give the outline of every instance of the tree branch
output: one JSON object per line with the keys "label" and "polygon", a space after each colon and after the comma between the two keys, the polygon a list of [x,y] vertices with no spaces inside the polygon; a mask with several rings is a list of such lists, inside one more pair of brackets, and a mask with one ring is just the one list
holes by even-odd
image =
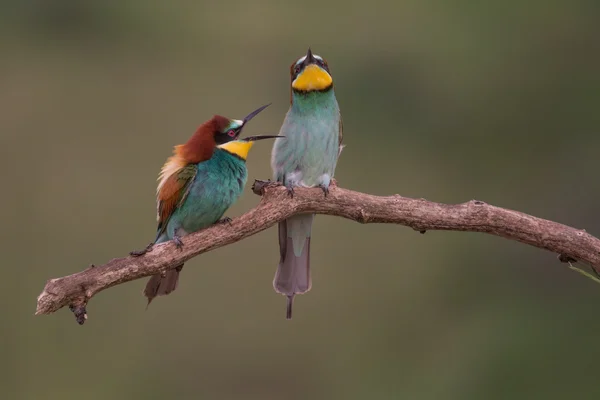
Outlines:
{"label": "tree branch", "polygon": [[424,234],[428,230],[444,230],[482,232],[521,242],[557,253],[561,262],[582,261],[594,268],[600,268],[600,240],[584,231],[518,212],[493,206],[477,200],[455,205],[449,205],[395,195],[383,197],[370,195],[333,186],[326,198],[320,189],[297,188],[293,198],[289,198],[287,190],[278,184],[256,181],[252,189],[263,196],[260,203],[253,209],[228,224],[219,224],[182,238],[183,248],[177,249],[172,241],[155,246],[145,256],[116,258],[101,266],[91,266],[85,270],[68,276],[49,280],[38,298],[36,314],[49,314],[69,304],[79,324],[83,324],[87,316],[85,306],[93,296],[103,290],[122,283],[164,272],[200,254],[238,241],[264,230],[293,215],[306,212],[338,216],[362,223],[393,223],[407,226]]}

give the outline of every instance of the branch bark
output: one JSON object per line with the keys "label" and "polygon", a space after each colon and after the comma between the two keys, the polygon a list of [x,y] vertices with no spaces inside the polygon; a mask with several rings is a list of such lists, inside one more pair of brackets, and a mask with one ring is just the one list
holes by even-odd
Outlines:
{"label": "branch bark", "polygon": [[404,225],[422,233],[428,230],[444,230],[482,232],[521,242],[557,253],[561,262],[580,261],[600,270],[600,240],[585,231],[515,211],[493,206],[477,200],[451,205],[404,197],[397,195],[383,197],[357,192],[333,186],[325,199],[320,189],[296,188],[293,199],[289,197],[286,189],[277,184],[256,181],[252,189],[262,196],[260,203],[253,209],[228,224],[219,224],[182,238],[183,246],[180,250],[171,242],[156,245],[145,256],[116,258],[101,266],[91,266],[85,270],[68,276],[49,280],[37,300],[36,314],[49,314],[68,305],[81,325],[87,318],[86,305],[92,297],[103,290],[122,283],[164,272],[200,254],[238,241],[262,231],[293,215],[306,212],[337,216],[363,223],[390,223]]}

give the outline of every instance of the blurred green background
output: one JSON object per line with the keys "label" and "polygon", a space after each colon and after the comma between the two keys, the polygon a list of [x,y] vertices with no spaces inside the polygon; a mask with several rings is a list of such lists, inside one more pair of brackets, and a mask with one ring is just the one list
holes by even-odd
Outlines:
{"label": "blurred green background", "polygon": [[[317,216],[312,244],[313,290],[296,300],[294,321],[284,320],[285,299],[273,292],[271,282],[279,256],[275,228],[189,261],[177,293],[156,300],[146,312],[142,279],[100,293],[89,305],[90,320],[81,328],[67,309],[50,316],[34,317],[35,301],[47,279],[70,274],[144,246],[155,235],[155,177],[174,145],[185,142],[199,124],[217,113],[238,118],[268,101],[274,104],[250,124],[245,135],[277,133],[289,103],[289,65],[310,47],[329,60],[344,120],[346,148],[338,165],[336,179],[345,187],[380,195],[395,194],[452,203],[478,199],[600,234],[600,191],[598,153],[600,146],[600,3],[593,1],[356,1],[108,2],[73,0],[0,1],[0,164],[4,181],[1,210],[3,270],[0,296],[0,386],[5,399],[526,399],[598,399],[600,391],[597,381],[600,286],[559,264],[554,254],[492,236],[451,232],[416,233],[407,227],[359,224],[333,217]],[[250,179],[270,177],[270,142],[256,145],[249,159]],[[243,198],[227,215],[238,216],[259,201],[247,186]]]}

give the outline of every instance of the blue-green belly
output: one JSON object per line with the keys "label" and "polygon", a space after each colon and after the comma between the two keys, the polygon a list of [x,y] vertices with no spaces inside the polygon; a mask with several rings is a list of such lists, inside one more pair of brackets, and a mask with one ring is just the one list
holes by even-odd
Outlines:
{"label": "blue-green belly", "polygon": [[280,133],[287,139],[276,140],[272,155],[272,165],[275,180],[283,182],[283,177],[294,180],[293,184],[301,186],[316,186],[323,183],[322,178],[324,174],[333,177],[339,153],[340,113],[333,89],[326,93],[314,93],[303,95],[294,95],[294,101],[284,120]]}
{"label": "blue-green belly", "polygon": [[159,238],[158,242],[171,240],[175,234],[179,236],[195,232],[212,225],[218,221],[232,204],[236,202],[242,192],[247,180],[247,169],[243,160],[221,149],[217,149],[210,160],[197,164],[198,171],[192,183],[187,197],[182,205],[174,212],[169,221],[165,234]]}

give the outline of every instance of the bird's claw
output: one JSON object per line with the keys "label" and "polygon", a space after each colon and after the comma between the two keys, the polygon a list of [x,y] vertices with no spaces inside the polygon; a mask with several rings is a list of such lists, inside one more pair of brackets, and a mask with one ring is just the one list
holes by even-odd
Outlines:
{"label": "bird's claw", "polygon": [[141,250],[131,251],[129,254],[133,257],[138,257],[143,255],[152,250],[153,246],[154,246],[154,242],[152,242],[143,249]]}
{"label": "bird's claw", "polygon": [[327,186],[321,185],[320,187],[322,190],[324,194],[324,197],[327,197],[329,193],[329,187]]}
{"label": "bird's claw", "polygon": [[180,249],[183,247],[183,242],[182,242],[180,237],[175,235],[173,238],[173,242],[174,241],[177,248]]}
{"label": "bird's claw", "polygon": [[287,192],[291,199],[292,198],[294,197],[294,190],[293,186],[286,186]]}
{"label": "bird's claw", "polygon": [[229,217],[223,217],[217,222],[220,224],[227,224],[231,225],[232,221],[233,220]]}

